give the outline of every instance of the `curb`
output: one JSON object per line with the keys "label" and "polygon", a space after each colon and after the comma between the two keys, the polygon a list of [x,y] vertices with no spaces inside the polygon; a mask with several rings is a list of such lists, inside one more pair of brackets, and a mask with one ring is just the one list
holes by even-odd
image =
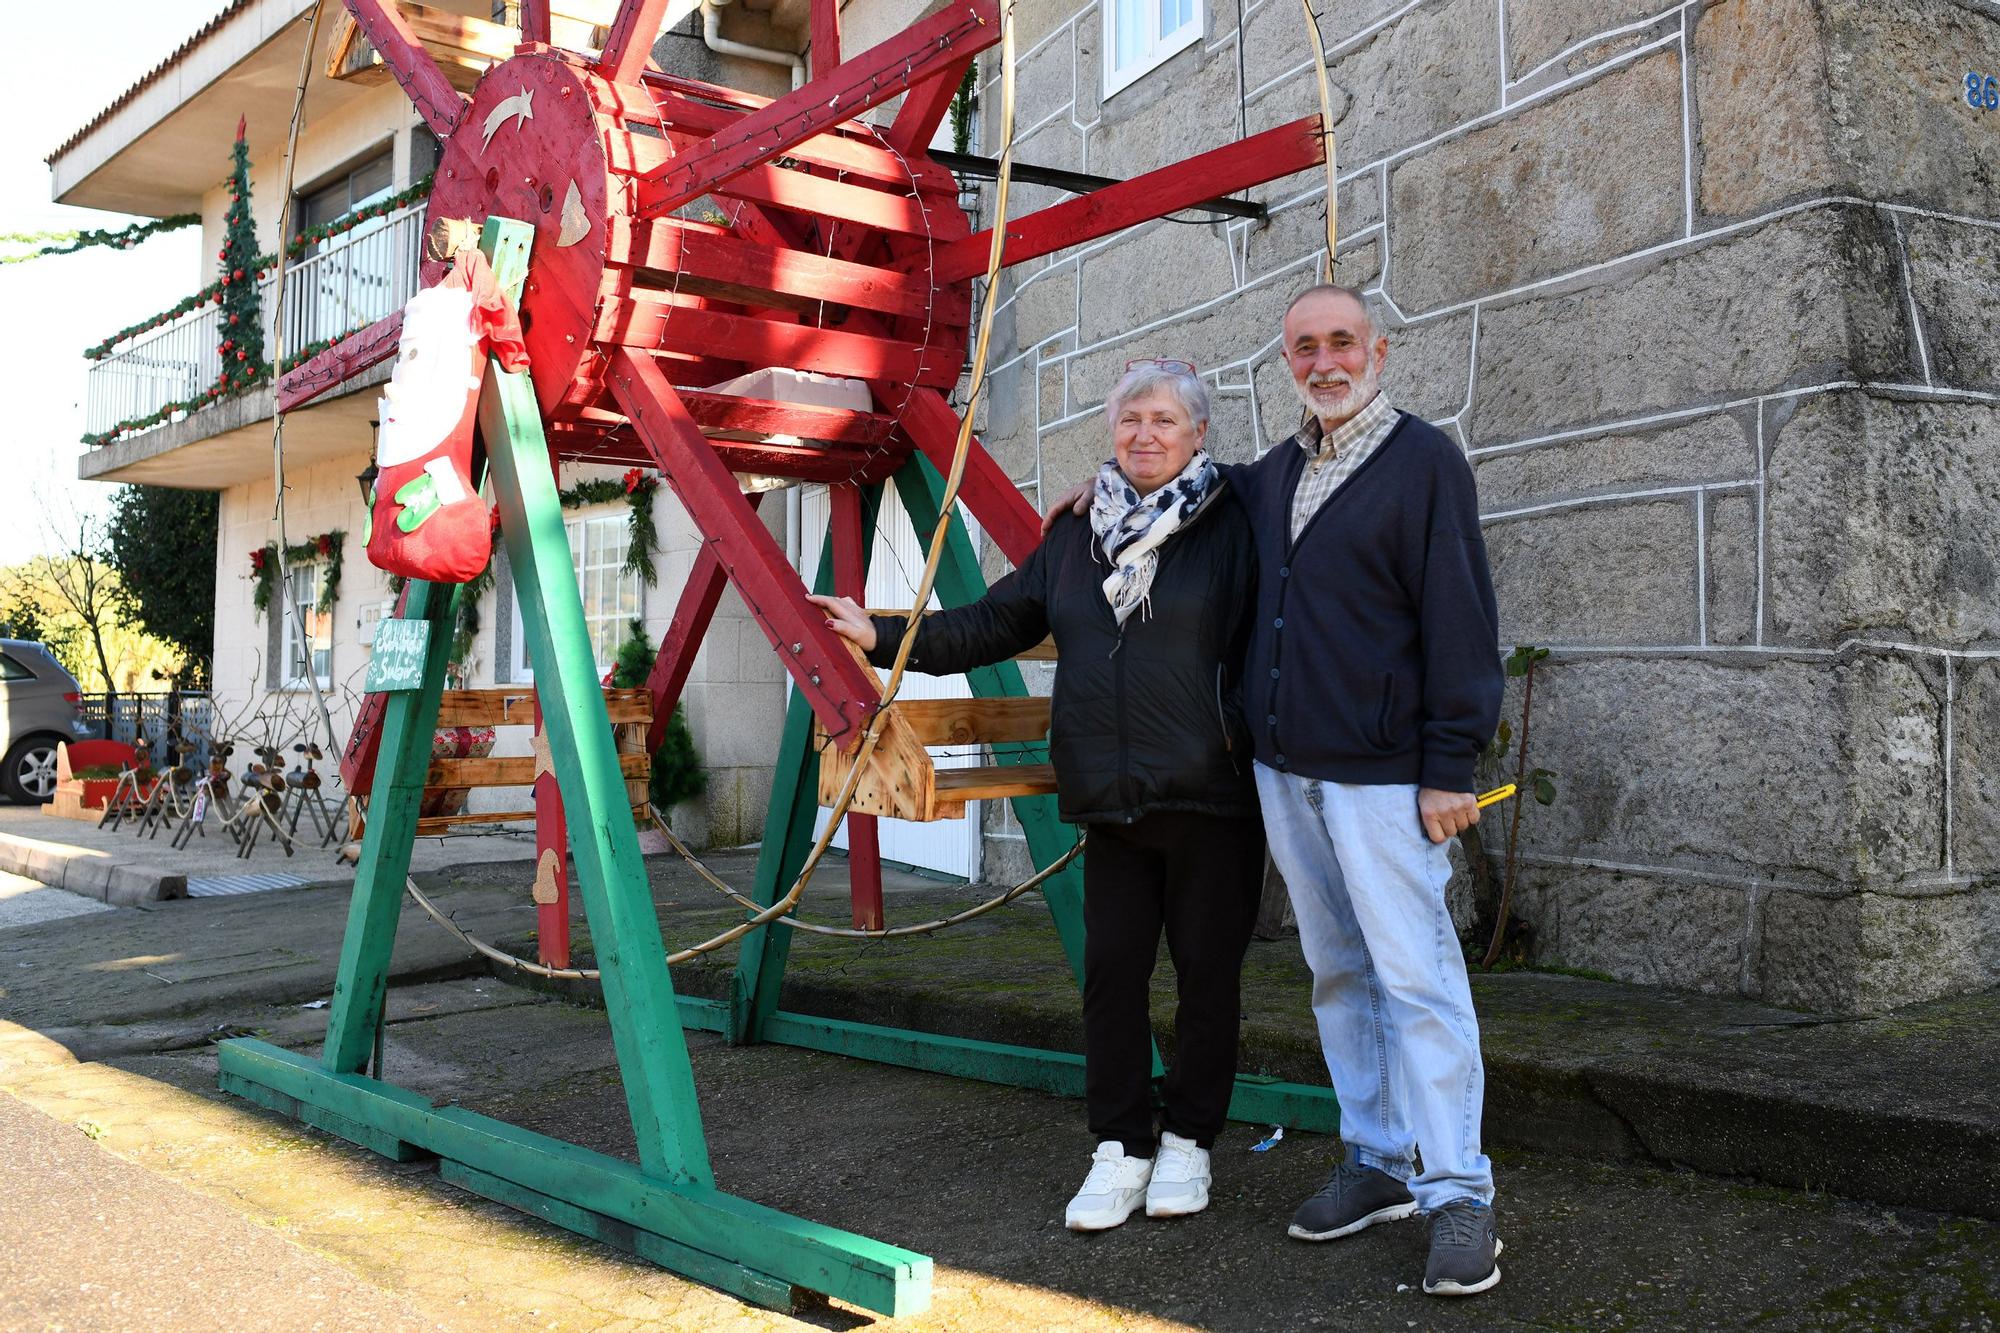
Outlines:
{"label": "curb", "polygon": [[182,872],[138,861],[115,859],[104,852],[7,834],[0,834],[0,871],[17,874],[115,907],[187,897],[187,876]]}

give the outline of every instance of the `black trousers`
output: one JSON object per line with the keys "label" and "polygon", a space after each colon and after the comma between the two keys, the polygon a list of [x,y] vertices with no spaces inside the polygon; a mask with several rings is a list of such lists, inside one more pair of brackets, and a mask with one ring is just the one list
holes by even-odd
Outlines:
{"label": "black trousers", "polygon": [[1174,1061],[1161,1086],[1164,1128],[1207,1148],[1223,1128],[1233,1087],[1238,1047],[1241,967],[1258,908],[1265,864],[1262,820],[1164,811],[1129,825],[1091,824],[1085,860],[1085,976],[1083,996],[1088,1126],[1099,1142],[1118,1141],[1129,1156],[1151,1157],[1155,1142],[1151,1081],[1150,983],[1163,929],[1177,978]]}

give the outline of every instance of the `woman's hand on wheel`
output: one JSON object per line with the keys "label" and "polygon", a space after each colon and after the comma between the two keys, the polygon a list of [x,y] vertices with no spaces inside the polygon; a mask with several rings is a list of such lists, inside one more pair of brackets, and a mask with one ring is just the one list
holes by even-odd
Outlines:
{"label": "woman's hand on wheel", "polygon": [[854,643],[865,652],[871,651],[876,647],[877,635],[873,622],[862,608],[850,598],[809,595],[807,600],[825,614],[828,627],[842,637]]}

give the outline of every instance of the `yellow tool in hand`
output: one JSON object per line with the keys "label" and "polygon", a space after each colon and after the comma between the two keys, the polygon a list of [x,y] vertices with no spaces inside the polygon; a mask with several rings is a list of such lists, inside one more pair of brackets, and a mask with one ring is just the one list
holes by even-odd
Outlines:
{"label": "yellow tool in hand", "polygon": [[1516,795],[1518,789],[1516,784],[1510,783],[1477,796],[1477,806],[1482,809],[1500,802]]}

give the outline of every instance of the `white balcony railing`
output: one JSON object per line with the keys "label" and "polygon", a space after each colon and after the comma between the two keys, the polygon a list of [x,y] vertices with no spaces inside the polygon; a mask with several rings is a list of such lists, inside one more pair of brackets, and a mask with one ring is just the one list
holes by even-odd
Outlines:
{"label": "white balcony railing", "polygon": [[[399,310],[416,291],[425,202],[420,201],[320,244],[316,252],[291,264],[287,278],[284,346],[288,355],[306,345],[344,336]],[[210,304],[126,342],[89,368],[86,399],[86,432],[98,434],[122,422],[147,417],[167,404],[190,399],[216,382],[222,372],[220,308]],[[272,350],[276,273],[259,282],[266,353]]]}

